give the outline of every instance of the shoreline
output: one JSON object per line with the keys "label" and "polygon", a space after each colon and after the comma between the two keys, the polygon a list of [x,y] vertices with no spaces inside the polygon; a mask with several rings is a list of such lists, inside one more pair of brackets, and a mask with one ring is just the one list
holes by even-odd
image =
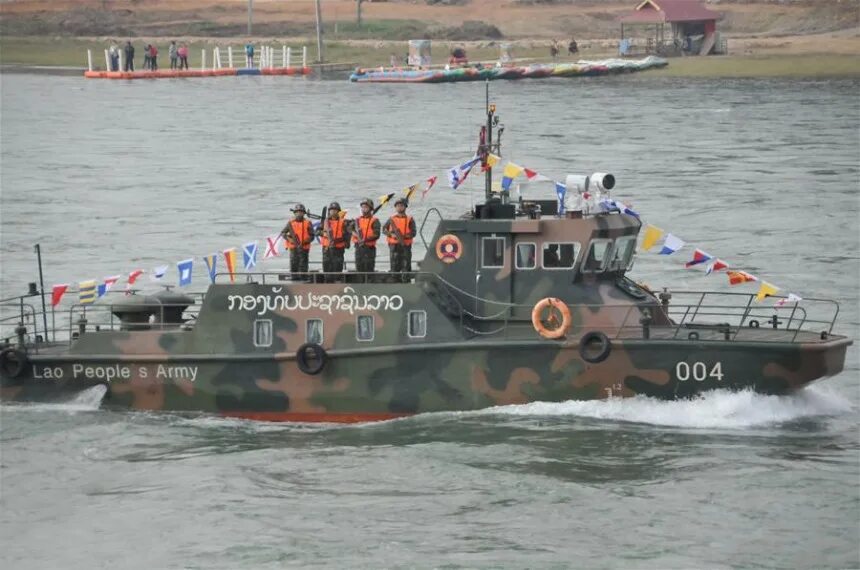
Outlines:
{"label": "shoreline", "polygon": [[[860,38],[811,35],[788,38],[729,38],[729,54],[718,56],[673,57],[666,68],[634,75],[645,77],[734,78],[860,78]],[[119,43],[119,38],[93,37],[69,37],[1,36],[0,41],[0,73],[38,73],[62,75],[84,74],[87,63],[87,48],[93,51],[94,69],[105,69],[103,50],[113,41]],[[388,67],[391,54],[403,58],[408,42],[387,40],[328,40],[325,45],[325,58],[327,65],[353,63],[357,67]],[[517,63],[551,63],[545,39],[457,42],[449,41],[433,41],[433,56],[436,63],[442,62],[453,45],[464,46],[472,62],[495,62],[499,57],[499,43],[511,43]],[[208,38],[176,37],[177,41],[189,45],[189,65],[194,69],[201,66],[201,52],[205,49],[209,54],[217,45],[223,49],[232,44],[235,53],[248,38]],[[580,52],[574,57],[558,57],[555,61],[562,63],[584,60],[598,60],[617,57],[616,41],[611,39],[580,41]],[[308,47],[308,65],[313,67],[317,58],[315,38],[300,37],[290,38],[256,37],[251,40],[257,45],[290,46],[294,54],[300,53],[303,46]],[[171,38],[144,38],[134,38],[138,54],[137,61],[142,61],[142,44],[150,42],[159,46],[161,67],[166,67],[166,47]]]}

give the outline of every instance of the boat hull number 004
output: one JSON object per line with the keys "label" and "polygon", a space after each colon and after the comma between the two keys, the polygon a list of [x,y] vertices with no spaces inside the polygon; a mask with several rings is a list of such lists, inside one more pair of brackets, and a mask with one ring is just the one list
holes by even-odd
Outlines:
{"label": "boat hull number 004", "polygon": [[721,362],[716,362],[710,369],[706,363],[697,361],[692,363],[681,361],[676,364],[675,371],[675,375],[677,380],[682,382],[692,380],[702,382],[709,378],[719,381],[723,381],[723,375]]}

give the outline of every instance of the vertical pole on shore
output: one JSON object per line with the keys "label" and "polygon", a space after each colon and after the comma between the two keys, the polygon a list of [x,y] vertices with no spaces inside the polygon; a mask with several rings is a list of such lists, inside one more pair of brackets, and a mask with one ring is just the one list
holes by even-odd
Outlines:
{"label": "vertical pole on shore", "polygon": [[269,61],[269,65],[270,69],[275,67],[274,62],[275,62],[275,58],[274,54],[275,52],[275,48],[270,46],[269,49],[270,58]]}
{"label": "vertical pole on shore", "polygon": [[287,61],[287,47],[284,45],[282,45],[282,67],[286,68],[287,66],[288,68]]}
{"label": "vertical pole on shore", "polygon": [[288,69],[289,68],[291,63],[291,48],[287,46],[286,51],[286,61],[285,65]]}
{"label": "vertical pole on shore", "polygon": [[122,71],[125,69],[124,64],[125,62],[124,49],[119,49],[119,70],[117,71]]}
{"label": "vertical pole on shore", "polygon": [[232,46],[228,46],[228,59],[229,67],[232,68],[234,67],[233,61],[233,57]]}
{"label": "vertical pole on shore", "polygon": [[[88,71],[93,71],[92,49],[87,49],[88,69]],[[110,68],[108,65],[108,70],[110,70]],[[107,50],[105,50],[106,52],[107,54]]]}
{"label": "vertical pole on shore", "polygon": [[202,49],[201,69],[201,70],[205,71],[206,69],[206,50]]}
{"label": "vertical pole on shore", "polygon": [[303,69],[307,67],[307,46],[303,46],[302,61],[302,65]]}
{"label": "vertical pole on shore", "polygon": [[109,52],[106,48],[104,51],[106,67],[106,70],[111,71],[110,61]]}
{"label": "vertical pole on shore", "polygon": [[248,18],[247,31],[248,37],[252,35],[253,11],[253,0],[248,0]]}
{"label": "vertical pole on shore", "polygon": [[323,30],[323,25],[321,11],[321,0],[315,0],[316,16],[317,38],[318,56],[318,60],[321,64],[324,60]]}

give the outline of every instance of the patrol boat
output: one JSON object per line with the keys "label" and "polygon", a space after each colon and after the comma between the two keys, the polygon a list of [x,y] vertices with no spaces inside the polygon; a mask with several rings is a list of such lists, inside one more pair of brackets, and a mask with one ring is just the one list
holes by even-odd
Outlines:
{"label": "patrol boat", "polygon": [[[641,395],[664,399],[689,398],[713,389],[749,390],[782,395],[842,370],[850,339],[832,333],[839,308],[835,301],[808,299],[780,311],[753,302],[753,294],[654,292],[628,278],[641,225],[638,218],[618,210],[572,209],[559,216],[558,200],[513,200],[508,193],[492,193],[492,168],[486,171],[485,201],[458,219],[444,219],[436,208],[427,211],[417,233],[427,252],[414,273],[254,273],[237,283],[220,274],[204,293],[189,295],[166,290],[154,295],[117,296],[116,302],[72,306],[61,313],[45,310],[44,289],[31,284],[28,294],[1,302],[0,398],[4,400],[58,400],[95,386],[104,386],[103,408],[209,413],[257,420],[348,422],[383,420],[425,412],[470,410],[538,401],[588,400]],[[501,154],[495,106],[488,103],[479,154]],[[616,182],[611,174],[567,179],[598,191],[610,191]]]}

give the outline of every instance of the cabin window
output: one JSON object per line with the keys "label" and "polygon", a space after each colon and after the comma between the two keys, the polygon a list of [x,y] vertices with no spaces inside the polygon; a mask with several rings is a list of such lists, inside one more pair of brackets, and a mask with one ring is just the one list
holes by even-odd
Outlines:
{"label": "cabin window", "polygon": [[373,315],[359,315],[356,319],[356,339],[359,341],[373,341],[375,334],[375,323]]}
{"label": "cabin window", "polygon": [[516,253],[516,268],[528,270],[536,268],[536,244],[532,243],[521,243],[517,244]]}
{"label": "cabin window", "polygon": [[272,320],[254,320],[254,337],[253,341],[255,347],[270,347],[272,344]]}
{"label": "cabin window", "polygon": [[306,322],[306,343],[323,344],[324,332],[323,321],[320,319],[308,319]]}
{"label": "cabin window", "polygon": [[422,338],[426,337],[427,329],[427,315],[426,311],[421,310],[419,311],[409,311],[408,316],[408,329],[407,333],[409,338]]}
{"label": "cabin window", "polygon": [[616,239],[615,244],[611,258],[610,270],[622,270],[629,269],[635,249],[636,236],[625,236]]}
{"label": "cabin window", "polygon": [[585,260],[583,271],[588,272],[595,272],[604,270],[610,257],[612,240],[606,239],[593,239],[589,248],[588,254]]}
{"label": "cabin window", "polygon": [[573,267],[579,254],[581,247],[579,243],[573,242],[565,243],[543,243],[542,255],[543,267],[546,269],[569,269]]}
{"label": "cabin window", "polygon": [[494,237],[486,237],[482,239],[482,267],[487,268],[504,268],[504,261],[505,239]]}

